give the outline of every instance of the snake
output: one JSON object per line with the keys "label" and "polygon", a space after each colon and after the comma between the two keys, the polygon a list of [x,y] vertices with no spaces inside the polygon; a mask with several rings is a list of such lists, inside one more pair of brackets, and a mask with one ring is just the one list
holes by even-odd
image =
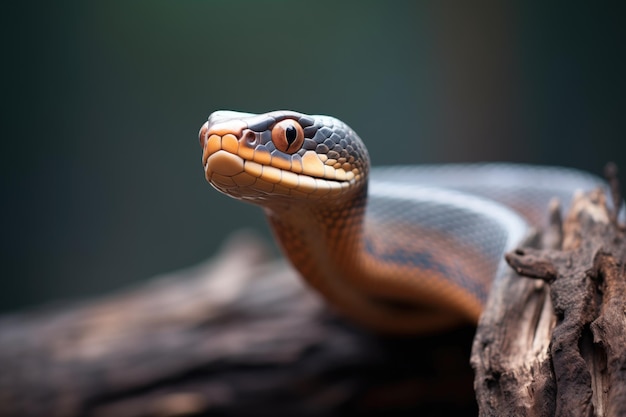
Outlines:
{"label": "snake", "polygon": [[[336,311],[362,325],[378,331],[396,333],[427,333],[466,323],[476,324],[485,307],[493,284],[508,272],[503,254],[514,249],[535,230],[547,222],[547,207],[556,197],[565,208],[576,191],[593,189],[604,184],[598,177],[576,169],[507,163],[482,163],[371,167],[369,154],[362,139],[345,123],[334,117],[281,110],[258,114],[221,110],[211,113],[199,132],[205,178],[218,191],[236,199],[261,206],[282,252],[308,284]],[[415,139],[409,136],[377,138],[393,146],[394,141]]]}

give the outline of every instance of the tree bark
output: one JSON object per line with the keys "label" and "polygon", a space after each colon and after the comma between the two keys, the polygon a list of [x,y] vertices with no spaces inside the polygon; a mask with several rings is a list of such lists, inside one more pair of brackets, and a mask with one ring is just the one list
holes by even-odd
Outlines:
{"label": "tree bark", "polygon": [[[624,226],[618,223],[619,206],[610,210],[603,189],[575,196],[570,213],[561,225],[558,207],[552,206],[551,225],[541,238],[536,236],[519,249],[507,255],[506,260],[519,274],[534,279],[523,279],[513,272],[495,285],[486,310],[480,321],[473,346],[471,362],[476,374],[474,382],[481,416],[626,416],[626,246]],[[613,201],[621,202],[616,179],[612,176]]]}

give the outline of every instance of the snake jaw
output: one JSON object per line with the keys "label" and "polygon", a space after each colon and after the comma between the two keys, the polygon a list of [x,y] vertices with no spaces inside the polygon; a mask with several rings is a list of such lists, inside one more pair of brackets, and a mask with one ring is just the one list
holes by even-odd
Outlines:
{"label": "snake jaw", "polygon": [[315,178],[305,174],[299,174],[292,171],[268,165],[263,165],[220,148],[207,156],[205,164],[205,177],[212,186],[221,192],[236,198],[264,205],[270,196],[280,202],[282,196],[292,202],[299,200],[311,201],[316,198],[329,197],[340,195],[344,191],[355,187],[356,180],[340,180],[329,178]]}

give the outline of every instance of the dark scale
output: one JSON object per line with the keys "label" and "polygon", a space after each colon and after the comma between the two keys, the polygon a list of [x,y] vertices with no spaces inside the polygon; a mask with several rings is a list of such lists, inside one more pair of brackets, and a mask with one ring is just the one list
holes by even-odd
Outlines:
{"label": "dark scale", "polygon": [[320,126],[308,126],[310,127],[306,127],[303,129],[305,137],[308,138],[312,138],[316,133],[319,127]]}
{"label": "dark scale", "polygon": [[272,135],[270,130],[265,130],[267,131],[264,131],[260,134],[261,138],[261,144],[265,144],[272,141]]}
{"label": "dark scale", "polygon": [[318,145],[317,146],[315,150],[317,154],[327,154],[329,151],[329,147],[324,144],[320,144]]}
{"label": "dark scale", "polygon": [[323,137],[324,140],[330,137],[333,133],[333,131],[329,128],[325,126],[322,126],[318,131]]}
{"label": "dark scale", "polygon": [[304,116],[306,115],[299,117],[298,121],[303,128],[305,128],[314,124],[314,119],[308,116]]}
{"label": "dark scale", "polygon": [[315,150],[317,146],[317,142],[314,140],[310,139],[306,139],[304,140],[303,149],[306,150]]}
{"label": "dark scale", "polygon": [[341,140],[341,136],[336,133],[333,133],[329,139],[329,140],[333,142],[333,144],[338,144]]}
{"label": "dark scale", "polygon": [[254,117],[247,120],[247,124],[249,129],[257,132],[261,132],[269,128],[270,125],[276,121],[273,117],[269,117],[265,115],[259,115],[261,116]]}
{"label": "dark scale", "polygon": [[337,145],[336,144],[333,140],[329,139],[326,139],[323,143],[329,148],[333,148]]}
{"label": "dark scale", "polygon": [[324,134],[322,129],[317,130],[313,138],[313,140],[317,143],[323,143],[327,138]]}
{"label": "dark scale", "polygon": [[339,159],[340,155],[337,151],[332,150],[327,152],[327,156],[331,159],[335,159],[335,160]]}

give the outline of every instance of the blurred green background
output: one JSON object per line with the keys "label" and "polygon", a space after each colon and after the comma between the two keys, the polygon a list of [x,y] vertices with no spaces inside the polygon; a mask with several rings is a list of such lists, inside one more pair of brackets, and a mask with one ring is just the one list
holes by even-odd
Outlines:
{"label": "blurred green background", "polygon": [[159,273],[191,265],[213,254],[229,233],[246,226],[268,233],[261,211],[218,194],[204,181],[196,132],[212,110],[223,109],[263,112],[279,108],[330,114],[345,120],[365,139],[375,165],[497,160],[571,166],[599,173],[610,159],[626,170],[625,108],[626,84],[624,7],[604,3],[482,2],[257,1],[155,2],[16,2],[3,6],[3,144],[0,191],[2,198],[2,283],[0,312],[54,301],[100,294]]}

